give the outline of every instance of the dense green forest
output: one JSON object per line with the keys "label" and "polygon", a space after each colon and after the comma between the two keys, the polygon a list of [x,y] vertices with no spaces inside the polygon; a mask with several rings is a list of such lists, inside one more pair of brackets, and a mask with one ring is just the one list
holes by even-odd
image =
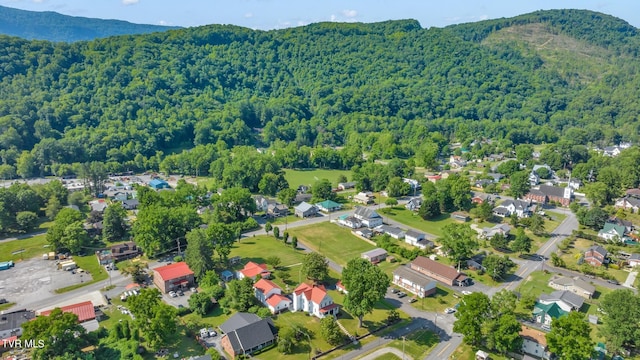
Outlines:
{"label": "dense green forest", "polygon": [[0,34],[15,36],[28,39],[46,40],[56,42],[70,42],[90,40],[112,36],[134,34],[143,34],[179,28],[178,27],[138,24],[117,20],[108,20],[69,16],[53,12],[36,12],[0,6]]}
{"label": "dense green forest", "polygon": [[[640,126],[637,116],[640,106],[635,96],[640,85],[637,30],[622,20],[592,11],[561,10],[538,12],[513,18],[423,30],[418,22],[410,20],[365,24],[318,23],[307,26],[266,32],[231,26],[215,25],[134,36],[121,36],[69,44],[0,37],[0,152],[2,177],[64,174],[73,170],[66,164],[101,161],[131,170],[158,169],[167,154],[178,153],[165,168],[196,174],[212,173],[223,176],[225,164],[242,169],[240,162],[223,155],[234,147],[248,145],[273,149],[278,159],[264,160],[267,173],[278,170],[267,163],[275,160],[279,166],[349,168],[360,163],[363,151],[371,158],[414,158],[417,164],[427,165],[450,140],[465,142],[482,138],[499,139],[502,149],[525,143],[552,143],[564,138],[575,144],[611,145],[623,140],[637,142]],[[203,153],[189,165],[181,165],[181,158],[199,156],[179,151],[197,146]],[[239,182],[229,171],[230,182]]]}

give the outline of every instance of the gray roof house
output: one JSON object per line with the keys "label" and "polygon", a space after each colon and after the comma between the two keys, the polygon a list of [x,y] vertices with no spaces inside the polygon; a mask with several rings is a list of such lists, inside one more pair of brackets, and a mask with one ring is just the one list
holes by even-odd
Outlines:
{"label": "gray roof house", "polygon": [[548,285],[553,288],[557,290],[565,290],[570,291],[581,296],[585,298],[591,298],[595,292],[595,286],[592,285],[583,280],[579,277],[554,276],[549,282]]}
{"label": "gray roof house", "polygon": [[8,338],[12,336],[18,336],[22,335],[22,330],[21,325],[26,322],[36,317],[34,311],[20,310],[15,312],[3,313],[0,316],[0,339],[4,339]]}
{"label": "gray roof house", "polygon": [[383,221],[382,217],[374,210],[370,208],[359,206],[357,206],[354,213],[354,217],[360,220],[363,225],[369,228],[373,228],[382,225]]}
{"label": "gray roof house", "polygon": [[497,224],[490,228],[487,227],[483,228],[481,234],[480,234],[482,238],[490,239],[497,234],[500,234],[504,236],[508,236],[511,230],[511,227],[507,224]]}
{"label": "gray roof house", "polygon": [[539,298],[539,302],[545,304],[555,303],[561,308],[565,311],[571,311],[573,310],[578,311],[583,305],[585,299],[581,296],[570,291],[564,290],[558,290],[548,294],[541,294]]}
{"label": "gray roof house", "polygon": [[414,197],[410,199],[409,200],[405,205],[405,208],[412,211],[418,211],[420,208],[422,204],[422,198],[418,197]]}
{"label": "gray roof house", "polygon": [[[270,318],[261,319],[254,314],[242,313],[238,313],[224,323],[220,328],[226,328],[227,330],[221,341],[221,345],[227,353],[234,357],[244,354],[251,354],[264,348],[275,342],[277,330]],[[236,319],[236,315],[241,315],[237,318]]]}
{"label": "gray roof house", "polygon": [[261,319],[257,315],[250,313],[238,312],[232,316],[218,328],[224,333],[227,333],[255,322],[259,321]]}
{"label": "gray roof house", "polygon": [[295,210],[295,216],[302,218],[313,216],[317,214],[319,210],[316,206],[305,202],[301,203],[295,207],[294,212]]}
{"label": "gray roof house", "polygon": [[378,248],[362,253],[361,256],[362,258],[367,260],[373,263],[377,263],[384,260],[388,255],[387,251],[383,249],[379,248]]}
{"label": "gray roof house", "polygon": [[402,239],[405,237],[405,233],[402,229],[395,227],[386,225],[382,225],[376,228],[379,232],[380,232],[388,235],[395,239]]}

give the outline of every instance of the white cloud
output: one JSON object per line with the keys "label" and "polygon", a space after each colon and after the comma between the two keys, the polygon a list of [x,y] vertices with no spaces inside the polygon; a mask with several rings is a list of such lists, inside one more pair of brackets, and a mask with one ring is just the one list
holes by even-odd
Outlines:
{"label": "white cloud", "polygon": [[245,13],[244,16],[246,18],[251,18],[255,15],[253,13],[249,12],[247,13]]}
{"label": "white cloud", "polygon": [[166,21],[164,20],[160,20],[159,19],[158,24],[164,26],[165,26],[170,24]]}
{"label": "white cloud", "polygon": [[42,3],[46,0],[32,0],[32,2],[37,3]]}
{"label": "white cloud", "polygon": [[342,10],[342,14],[346,17],[348,18],[352,18],[356,17],[358,13],[356,10],[350,9],[344,9],[346,10]]}
{"label": "white cloud", "polygon": [[122,4],[127,5],[131,5],[135,4],[139,2],[139,0],[122,0]]}
{"label": "white cloud", "polygon": [[333,22],[338,21],[338,17],[334,14],[333,13],[330,17],[330,21]]}

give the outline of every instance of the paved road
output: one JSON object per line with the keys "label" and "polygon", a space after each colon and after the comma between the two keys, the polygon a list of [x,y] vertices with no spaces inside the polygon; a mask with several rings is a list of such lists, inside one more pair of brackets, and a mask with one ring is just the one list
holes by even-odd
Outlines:
{"label": "paved road", "polygon": [[390,353],[391,353],[404,360],[412,360],[414,359],[410,356],[404,353],[400,350],[392,347],[386,347],[377,350],[371,353],[360,358],[358,359],[361,360],[374,360],[379,357],[385,354]]}

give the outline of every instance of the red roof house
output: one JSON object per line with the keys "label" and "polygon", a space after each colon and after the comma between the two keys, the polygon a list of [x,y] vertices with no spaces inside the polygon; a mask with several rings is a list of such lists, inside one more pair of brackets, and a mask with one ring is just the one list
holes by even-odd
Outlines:
{"label": "red roof house", "polygon": [[293,297],[293,311],[305,311],[319,318],[322,318],[328,315],[336,315],[339,311],[339,307],[328,294],[324,286],[318,285],[313,286],[305,283],[303,283],[294,290]]}
{"label": "red roof house", "polygon": [[261,278],[269,278],[271,274],[267,269],[267,265],[263,263],[264,264],[258,264],[250,261],[245,265],[243,269],[237,271],[237,278],[240,279],[247,277],[254,279],[260,275]]}
{"label": "red roof house", "polygon": [[347,294],[348,292],[345,287],[341,281],[340,279],[336,284],[336,289],[337,291],[342,293]]}
{"label": "red roof house", "polygon": [[[96,319],[96,315],[93,303],[89,301],[79,303],[75,304],[66,306],[60,308],[63,313],[75,313],[78,317],[78,322],[82,323],[87,321]],[[49,316],[53,310],[48,310],[40,313],[41,316]]]}
{"label": "red roof house", "polygon": [[269,297],[266,301],[267,306],[271,311],[274,314],[278,313],[286,309],[290,309],[292,302],[289,298],[283,295],[279,294],[274,294]]}
{"label": "red roof house", "polygon": [[166,293],[179,288],[186,288],[192,286],[194,283],[194,273],[185,262],[179,262],[173,264],[160,267],[153,269],[154,275],[154,283],[162,293]]}

